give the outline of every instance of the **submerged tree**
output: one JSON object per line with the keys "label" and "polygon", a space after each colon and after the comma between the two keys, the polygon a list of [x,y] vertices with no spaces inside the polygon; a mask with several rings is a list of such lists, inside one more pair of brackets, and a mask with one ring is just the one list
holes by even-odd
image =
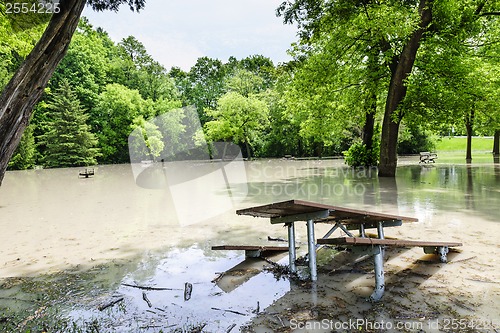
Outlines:
{"label": "submerged tree", "polygon": [[68,83],[65,79],[50,101],[47,107],[49,111],[47,116],[49,120],[47,124],[48,131],[39,137],[40,142],[46,146],[46,153],[43,159],[44,165],[48,167],[57,167],[80,166],[93,165],[97,163],[96,158],[99,149],[95,148],[97,142],[95,135],[90,132],[90,127],[86,122],[88,117],[75,94]]}

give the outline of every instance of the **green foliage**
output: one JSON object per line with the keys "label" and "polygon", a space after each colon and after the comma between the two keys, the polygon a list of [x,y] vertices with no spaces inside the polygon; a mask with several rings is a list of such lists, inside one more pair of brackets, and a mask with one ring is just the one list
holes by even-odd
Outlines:
{"label": "green foliage", "polygon": [[42,34],[47,22],[47,16],[40,14],[13,14],[5,15],[5,5],[0,2],[0,88],[4,87],[22,62],[32,49]]}
{"label": "green foliage", "polygon": [[144,8],[146,0],[87,0],[88,5],[90,5],[93,9],[97,11],[110,10],[117,11],[122,4],[128,5],[131,11],[138,11]]}
{"label": "green foliage", "polygon": [[107,82],[107,75],[110,65],[108,45],[109,41],[106,36],[97,33],[84,17],[80,22],[77,30],[73,37],[67,52],[54,73],[49,83],[48,87],[54,89],[59,86],[63,80],[67,80],[76,94],[78,98],[84,107],[89,110],[94,107],[98,96],[102,91]]}
{"label": "green foliage", "polygon": [[253,73],[247,70],[241,69],[237,69],[234,74],[227,79],[226,86],[227,91],[230,91],[238,93],[243,96],[248,97],[248,96],[258,94],[264,90],[264,79]]}
{"label": "green foliage", "polygon": [[400,129],[400,133],[398,141],[398,154],[417,154],[423,151],[435,151],[435,143],[429,130],[425,130],[419,126],[407,126],[403,125]]}
{"label": "green foliage", "polygon": [[23,170],[31,168],[35,165],[35,158],[36,150],[35,141],[33,133],[33,125],[29,125],[24,132],[19,145],[13,155],[9,163],[9,169]]}
{"label": "green foliage", "polygon": [[162,134],[158,129],[158,126],[151,122],[145,121],[142,116],[138,116],[133,120],[132,129],[134,130],[138,128],[141,130],[139,132],[144,140],[149,151],[148,153],[144,152],[139,152],[143,155],[151,154],[151,159],[156,161],[165,147]]}
{"label": "green foliage", "polygon": [[205,114],[205,109],[215,109],[217,106],[217,101],[226,91],[224,85],[224,79],[226,75],[226,68],[220,60],[203,57],[198,59],[195,65],[190,70],[187,76],[188,78],[184,93],[185,105],[194,105],[198,111],[202,125],[203,124],[212,118]]}
{"label": "green foliage", "polygon": [[177,99],[178,93],[173,81],[169,76],[165,68],[151,57],[142,43],[132,36],[123,39],[114,50],[110,72],[110,77],[115,83],[119,83],[131,89],[138,90],[143,98],[155,101],[159,99]]}
{"label": "green foliage", "polygon": [[102,153],[99,163],[125,163],[129,161],[128,142],[128,137],[132,129],[132,125],[135,118],[141,116],[148,118],[154,114],[152,103],[147,103],[141,96],[137,90],[132,90],[122,85],[116,83],[107,85],[104,91],[99,95],[96,107],[91,110],[91,121],[92,127],[99,140],[99,147]]}
{"label": "green foliage", "polygon": [[213,110],[206,110],[207,114],[215,120],[205,123],[205,131],[209,141],[230,141],[244,146],[248,157],[252,155],[252,148],[260,145],[261,134],[269,125],[269,118],[268,120],[269,109],[265,102],[261,101],[255,96],[246,97],[236,92],[228,92],[218,100],[218,107]]}
{"label": "green foliage", "polygon": [[344,152],[345,163],[352,167],[369,167],[378,165],[379,151],[379,146],[375,145],[371,150],[368,150],[364,144],[360,141],[355,141],[348,150]]}
{"label": "green foliage", "polygon": [[45,167],[56,167],[83,166],[96,164],[96,158],[99,153],[95,146],[97,142],[95,135],[90,132],[90,127],[86,122],[88,117],[70,86],[68,81],[62,81],[61,86],[52,96],[47,107],[49,111],[48,114],[47,132],[39,136],[40,143],[44,144],[46,148],[45,155],[42,161]]}

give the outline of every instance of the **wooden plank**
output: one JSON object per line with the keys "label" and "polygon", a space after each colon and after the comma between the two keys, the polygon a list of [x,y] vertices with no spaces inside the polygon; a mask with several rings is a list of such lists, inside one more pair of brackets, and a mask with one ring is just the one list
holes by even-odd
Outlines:
{"label": "wooden plank", "polygon": [[373,238],[351,237],[342,237],[338,238],[334,238],[318,239],[317,242],[318,244],[341,245],[358,246],[377,245],[389,246],[402,247],[442,247],[446,246],[449,247],[462,246],[462,243],[456,242],[425,241],[402,240],[396,239],[383,239]]}
{"label": "wooden plank", "polygon": [[360,210],[317,203],[300,200],[291,200],[243,209],[235,211],[239,215],[247,215],[255,217],[274,218],[310,213],[325,210],[329,210],[329,217],[323,220],[318,220],[315,222],[342,221],[346,221],[351,224],[356,224],[381,221],[396,221],[398,220],[410,222],[416,222],[418,219],[410,217]]}
{"label": "wooden plank", "polygon": [[[403,225],[401,220],[392,220],[390,221],[383,221],[383,226],[384,228],[389,227],[394,227]],[[359,230],[359,224],[361,223],[351,223],[351,221],[342,221],[342,224],[345,225],[348,230]],[[364,228],[367,229],[374,229],[378,227],[378,222],[367,222],[369,223],[364,223]]]}
{"label": "wooden plank", "polygon": [[288,246],[268,246],[248,245],[223,245],[219,246],[212,246],[211,250],[236,250],[255,251],[287,251],[289,250]]}

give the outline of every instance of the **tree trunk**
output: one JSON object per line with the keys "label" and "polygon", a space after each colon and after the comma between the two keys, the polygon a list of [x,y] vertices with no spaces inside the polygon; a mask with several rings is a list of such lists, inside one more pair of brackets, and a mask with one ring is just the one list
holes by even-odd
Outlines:
{"label": "tree trunk", "polygon": [[500,155],[500,129],[496,129],[494,135],[493,152],[494,155]]}
{"label": "tree trunk", "polygon": [[472,109],[470,113],[466,117],[465,123],[467,135],[466,156],[466,163],[471,163],[472,161],[472,156],[471,151],[472,151],[471,147],[473,130],[475,112]]}
{"label": "tree trunk", "polygon": [[419,28],[413,32],[400,55],[398,59],[394,59],[391,65],[392,74],[385,108],[380,148],[380,153],[379,176],[386,177],[395,177],[397,162],[397,144],[399,127],[403,114],[397,112],[400,105],[406,95],[407,89],[405,82],[412,70],[418,49],[423,35],[432,20],[432,8],[433,0],[420,0],[419,8],[420,18]]}
{"label": "tree trunk", "polygon": [[471,130],[470,132],[468,128],[467,130],[467,135],[466,152],[466,163],[470,163],[472,162],[471,147],[472,139],[472,135]]}
{"label": "tree trunk", "polygon": [[362,135],[363,143],[368,151],[373,148],[373,141],[374,129],[376,109],[376,93],[375,98],[371,97],[369,109],[365,112],[365,121]]}
{"label": "tree trunk", "polygon": [[64,57],[74,32],[78,24],[81,13],[87,0],[64,0],[59,3],[60,12],[52,15],[51,19],[41,38],[4,89],[0,97],[0,186],[2,181],[9,161],[20,141],[23,132],[28,124],[35,105],[41,97],[45,87],[60,61]]}
{"label": "tree trunk", "polygon": [[374,130],[375,118],[374,113],[368,111],[365,115],[365,123],[363,129],[363,144],[366,146],[367,150],[371,150],[373,147],[373,140]]}

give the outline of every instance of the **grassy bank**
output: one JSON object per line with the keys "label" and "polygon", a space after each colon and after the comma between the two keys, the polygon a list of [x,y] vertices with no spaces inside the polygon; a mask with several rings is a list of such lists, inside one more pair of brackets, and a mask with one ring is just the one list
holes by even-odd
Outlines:
{"label": "grassy bank", "polygon": [[[437,140],[436,145],[436,151],[438,154],[438,158],[437,163],[459,163],[457,164],[465,163],[467,137],[444,137]],[[493,158],[492,153],[493,147],[493,137],[472,137],[472,163],[493,163]]]}
{"label": "grassy bank", "polygon": [[[436,143],[436,152],[456,152],[463,151],[465,155],[467,141],[467,137],[444,137],[439,139]],[[475,151],[488,152],[492,152],[493,148],[493,137],[472,137],[472,150]]]}

